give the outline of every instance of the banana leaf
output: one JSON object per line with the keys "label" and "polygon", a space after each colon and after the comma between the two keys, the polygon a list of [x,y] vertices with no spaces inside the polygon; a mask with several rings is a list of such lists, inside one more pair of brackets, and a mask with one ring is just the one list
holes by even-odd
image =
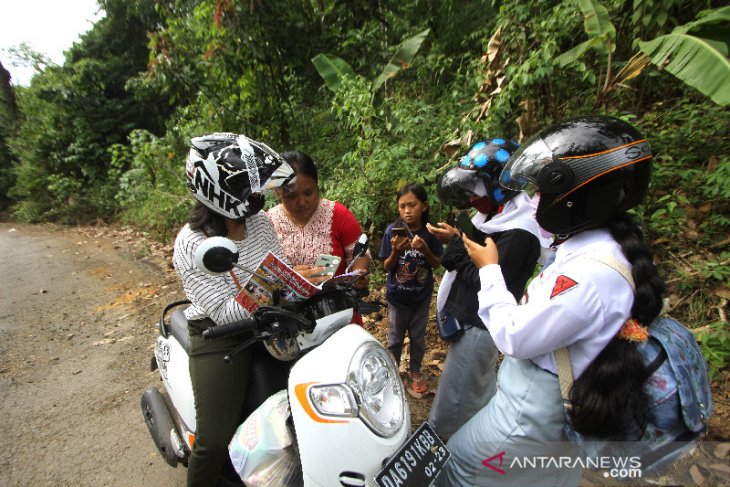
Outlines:
{"label": "banana leaf", "polygon": [[431,30],[427,29],[412,37],[403,41],[398,49],[384,69],[382,73],[374,80],[372,88],[374,94],[384,83],[388,79],[396,75],[402,69],[407,69],[413,59],[419,50],[421,45]]}
{"label": "banana leaf", "polygon": [[320,75],[324,80],[327,87],[331,90],[336,93],[339,89],[341,85],[341,80],[345,77],[349,77],[356,78],[355,72],[347,62],[336,56],[322,53],[312,58],[312,62]]}
{"label": "banana leaf", "polygon": [[698,14],[698,19],[694,21],[675,28],[672,33],[677,33],[700,32],[709,26],[716,24],[730,21],[730,6],[704,11]]}
{"label": "banana leaf", "polygon": [[[639,43],[639,47],[650,59],[652,63],[672,74],[709,97],[720,106],[727,106],[730,102],[730,61],[727,55],[730,42],[730,28],[717,29],[714,24],[730,20],[730,6],[714,10],[696,21],[675,28],[673,32],[650,41]],[[717,32],[722,32],[722,36],[717,36]]]}
{"label": "banana leaf", "polygon": [[[600,51],[601,50],[605,51],[605,45],[606,41],[605,37],[593,37],[556,57],[555,61],[561,68],[575,61],[583,55],[589,48],[595,48]],[[602,50],[599,46],[603,46]]]}
{"label": "banana leaf", "polygon": [[603,55],[607,55],[607,46],[613,51],[615,44],[616,31],[609,17],[608,10],[599,2],[595,0],[579,0],[579,5],[584,17],[584,28],[590,39],[597,38],[605,39],[605,43],[591,45]]}

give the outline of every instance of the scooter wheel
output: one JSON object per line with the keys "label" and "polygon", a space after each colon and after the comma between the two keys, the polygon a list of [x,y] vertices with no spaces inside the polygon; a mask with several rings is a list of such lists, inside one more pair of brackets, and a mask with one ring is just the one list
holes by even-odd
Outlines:
{"label": "scooter wheel", "polygon": [[171,433],[175,427],[171,416],[163,397],[156,388],[149,388],[143,394],[141,400],[141,407],[145,422],[156,445],[162,456],[170,466],[176,467],[179,459],[172,444]]}

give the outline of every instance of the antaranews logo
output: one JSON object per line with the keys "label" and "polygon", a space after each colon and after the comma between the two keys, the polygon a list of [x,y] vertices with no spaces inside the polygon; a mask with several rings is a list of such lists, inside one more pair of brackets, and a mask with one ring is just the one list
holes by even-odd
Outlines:
{"label": "antaranews logo", "polygon": [[487,467],[493,470],[502,475],[504,475],[507,473],[505,471],[495,466],[490,463],[498,459],[499,461],[499,466],[501,467],[503,463],[504,456],[506,453],[506,451],[503,451],[483,461],[482,464]]}
{"label": "antaranews logo", "polygon": [[523,469],[528,469],[532,470],[539,469],[545,470],[576,469],[604,470],[604,477],[619,478],[642,478],[642,466],[640,457],[636,456],[622,457],[609,456],[587,457],[539,455],[529,456],[516,456],[507,463],[505,459],[506,451],[502,451],[482,461],[484,466],[500,475],[506,475],[508,469],[516,472]]}

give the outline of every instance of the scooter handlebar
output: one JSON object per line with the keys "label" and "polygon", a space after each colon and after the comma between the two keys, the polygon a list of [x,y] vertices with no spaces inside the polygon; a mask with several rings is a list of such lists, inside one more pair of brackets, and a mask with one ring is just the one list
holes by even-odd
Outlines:
{"label": "scooter handlebar", "polygon": [[207,339],[225,336],[230,336],[251,331],[256,327],[257,321],[255,317],[251,317],[240,321],[228,324],[211,327],[208,328],[202,332],[202,336]]}

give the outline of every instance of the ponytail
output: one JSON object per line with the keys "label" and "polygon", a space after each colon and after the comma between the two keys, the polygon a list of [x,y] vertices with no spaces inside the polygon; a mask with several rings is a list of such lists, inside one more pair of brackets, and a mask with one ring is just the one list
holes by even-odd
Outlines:
{"label": "ponytail", "polygon": [[224,217],[211,210],[200,201],[196,201],[195,205],[191,211],[188,222],[192,231],[202,230],[207,235],[224,236],[228,233],[225,224]]}
{"label": "ponytail", "polygon": [[[648,401],[643,389],[648,373],[640,353],[633,342],[614,337],[574,383],[571,392],[572,409],[570,413],[570,420],[574,429],[583,435],[601,438],[618,437],[635,428],[642,432],[647,422]],[[665,286],[652,260],[652,254],[645,242],[641,231],[628,214],[623,214],[608,222],[607,226],[612,236],[620,245],[624,255],[632,266],[632,273],[636,286],[634,299],[631,310],[631,317],[647,326],[660,314]]]}

